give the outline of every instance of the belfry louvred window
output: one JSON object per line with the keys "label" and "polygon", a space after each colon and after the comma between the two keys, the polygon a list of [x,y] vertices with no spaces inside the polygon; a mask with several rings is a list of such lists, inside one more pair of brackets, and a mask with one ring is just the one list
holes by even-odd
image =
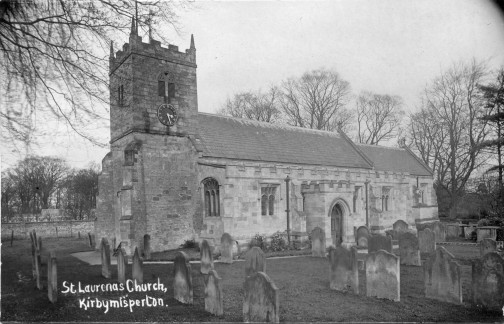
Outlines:
{"label": "belfry louvred window", "polygon": [[205,210],[205,214],[207,217],[214,216],[220,216],[220,198],[219,185],[217,181],[213,178],[208,178],[203,181],[204,196]]}

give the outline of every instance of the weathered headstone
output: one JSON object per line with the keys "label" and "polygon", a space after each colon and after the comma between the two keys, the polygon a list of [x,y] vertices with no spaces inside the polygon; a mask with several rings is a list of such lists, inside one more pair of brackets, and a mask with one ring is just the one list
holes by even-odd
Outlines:
{"label": "weathered headstone", "polygon": [[431,229],[427,228],[423,229],[425,230],[421,230],[418,232],[419,248],[421,253],[432,253],[436,248],[435,235],[434,233]]}
{"label": "weathered headstone", "polygon": [[48,297],[51,303],[56,303],[58,294],[57,271],[57,260],[55,255],[52,251],[49,257],[47,265],[48,273],[47,279],[48,281]]}
{"label": "weathered headstone", "polygon": [[312,250],[312,256],[315,257],[326,257],[326,246],[325,233],[320,227],[316,227],[312,230],[311,234]]}
{"label": "weathered headstone", "polygon": [[487,253],[492,252],[496,252],[497,250],[497,243],[495,240],[487,238],[485,238],[479,242],[480,255],[483,256]]}
{"label": "weathered headstone", "polygon": [[357,229],[356,234],[357,244],[359,247],[363,247],[367,248],[368,246],[369,229],[365,226],[361,226]]}
{"label": "weathered headstone", "polygon": [[446,240],[446,227],[443,223],[439,222],[434,222],[433,224],[432,222],[431,228],[435,235],[435,241],[438,242],[445,242]]}
{"label": "weathered headstone", "polygon": [[405,221],[401,220],[397,220],[393,225],[393,230],[394,230],[399,233],[403,233],[408,231],[409,227],[407,223]]}
{"label": "weathered headstone", "polygon": [[247,277],[257,272],[266,272],[266,258],[264,253],[259,247],[255,246],[246,252],[245,259],[245,276]]}
{"label": "weathered headstone", "polygon": [[106,238],[102,238],[101,251],[102,271],[102,276],[106,278],[111,278],[111,264],[110,251],[110,247],[108,242]]}
{"label": "weathered headstone", "polygon": [[358,268],[357,255],[357,250],[354,246],[349,249],[342,246],[336,248],[332,247],[329,248],[329,259],[331,271],[330,280],[330,289],[342,291],[351,291],[357,295],[359,292]]}
{"label": "weathered headstone", "polygon": [[279,323],[279,298],[278,289],[271,279],[264,272],[258,272],[247,277],[244,286],[243,318],[243,322],[270,322]]}
{"label": "weathered headstone", "polygon": [[420,252],[419,245],[419,240],[413,233],[407,232],[405,233],[401,233],[399,237],[400,264],[417,266],[421,266]]}
{"label": "weathered headstone", "polygon": [[460,232],[461,228],[460,224],[456,223],[452,223],[454,224],[447,224],[445,225],[446,231],[446,238],[455,238],[460,236]]}
{"label": "weathered headstone", "polygon": [[488,252],[480,260],[473,261],[472,266],[472,279],[473,301],[474,304],[487,310],[496,311],[504,310],[504,259],[496,252]]}
{"label": "weathered headstone", "polygon": [[400,267],[399,258],[393,254],[383,250],[378,250],[380,251],[369,253],[366,258],[366,295],[369,297],[375,297],[388,299],[396,301],[400,301]]}
{"label": "weathered headstone", "polygon": [[453,255],[447,251],[444,247],[438,247],[428,258],[424,265],[425,295],[428,298],[458,304],[462,304],[462,291],[461,270]]}
{"label": "weathered headstone", "polygon": [[391,236],[387,235],[387,236],[379,234],[373,234],[369,236],[368,241],[368,253],[370,253],[375,252],[380,250],[384,250],[390,253],[392,253],[392,240]]}
{"label": "weathered headstone", "polygon": [[35,265],[35,271],[36,287],[40,290],[44,289],[43,288],[42,282],[41,279],[41,271],[42,271],[40,259],[36,254],[34,259]]}
{"label": "weathered headstone", "polygon": [[211,248],[207,240],[203,240],[201,243],[200,250],[200,259],[201,263],[200,272],[203,274],[209,274],[210,271],[214,269],[213,258]]}
{"label": "weathered headstone", "polygon": [[126,254],[123,248],[119,248],[118,252],[117,253],[117,266],[118,278],[118,282],[121,283],[125,284],[126,282],[126,271],[127,263]]}
{"label": "weathered headstone", "polygon": [[205,286],[205,311],[213,314],[218,316],[223,315],[223,296],[221,284],[221,279],[215,270],[211,269],[208,274],[208,278],[207,282]]}
{"label": "weathered headstone", "polygon": [[151,259],[151,246],[150,242],[151,238],[149,234],[145,234],[144,237],[144,243],[143,247],[144,253],[144,258],[147,260]]}
{"label": "weathered headstone", "polygon": [[220,249],[221,255],[220,260],[224,263],[229,263],[229,264],[233,263],[233,246],[235,243],[230,234],[226,233],[224,233],[221,238],[221,244]]}
{"label": "weathered headstone", "polygon": [[143,262],[139,255],[138,249],[139,248],[135,247],[135,251],[133,256],[132,265],[132,279],[138,283],[139,284],[143,283]]}
{"label": "weathered headstone", "polygon": [[174,298],[179,301],[186,304],[193,304],[193,289],[192,282],[191,267],[186,254],[183,252],[177,252],[174,262],[174,279],[173,283],[174,291]]}

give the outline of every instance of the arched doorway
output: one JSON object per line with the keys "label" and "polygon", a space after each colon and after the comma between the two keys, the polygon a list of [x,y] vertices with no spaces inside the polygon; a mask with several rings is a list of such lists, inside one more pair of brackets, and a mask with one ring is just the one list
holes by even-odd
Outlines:
{"label": "arched doorway", "polygon": [[334,246],[340,246],[343,240],[343,210],[342,206],[338,203],[333,206],[331,213],[331,233],[332,241]]}

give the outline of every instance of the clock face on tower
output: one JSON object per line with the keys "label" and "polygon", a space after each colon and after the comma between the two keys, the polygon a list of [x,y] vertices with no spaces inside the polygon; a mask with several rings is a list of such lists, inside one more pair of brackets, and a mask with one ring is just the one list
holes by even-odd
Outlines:
{"label": "clock face on tower", "polygon": [[175,108],[170,104],[162,104],[158,109],[157,114],[159,119],[161,123],[167,126],[173,126],[177,121],[178,117]]}

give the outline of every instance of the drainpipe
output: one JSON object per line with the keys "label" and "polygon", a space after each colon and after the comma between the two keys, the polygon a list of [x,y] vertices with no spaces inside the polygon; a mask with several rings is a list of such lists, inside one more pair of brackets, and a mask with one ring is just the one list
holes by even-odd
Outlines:
{"label": "drainpipe", "polygon": [[290,238],[290,221],[289,212],[290,214],[289,203],[290,198],[289,195],[290,179],[288,175],[285,180],[286,184],[286,208],[287,226],[287,231],[288,245],[290,246],[291,241]]}
{"label": "drainpipe", "polygon": [[365,185],[365,195],[366,213],[366,226],[368,229],[369,231],[369,207],[368,190],[368,186],[370,182],[369,180],[366,180]]}

